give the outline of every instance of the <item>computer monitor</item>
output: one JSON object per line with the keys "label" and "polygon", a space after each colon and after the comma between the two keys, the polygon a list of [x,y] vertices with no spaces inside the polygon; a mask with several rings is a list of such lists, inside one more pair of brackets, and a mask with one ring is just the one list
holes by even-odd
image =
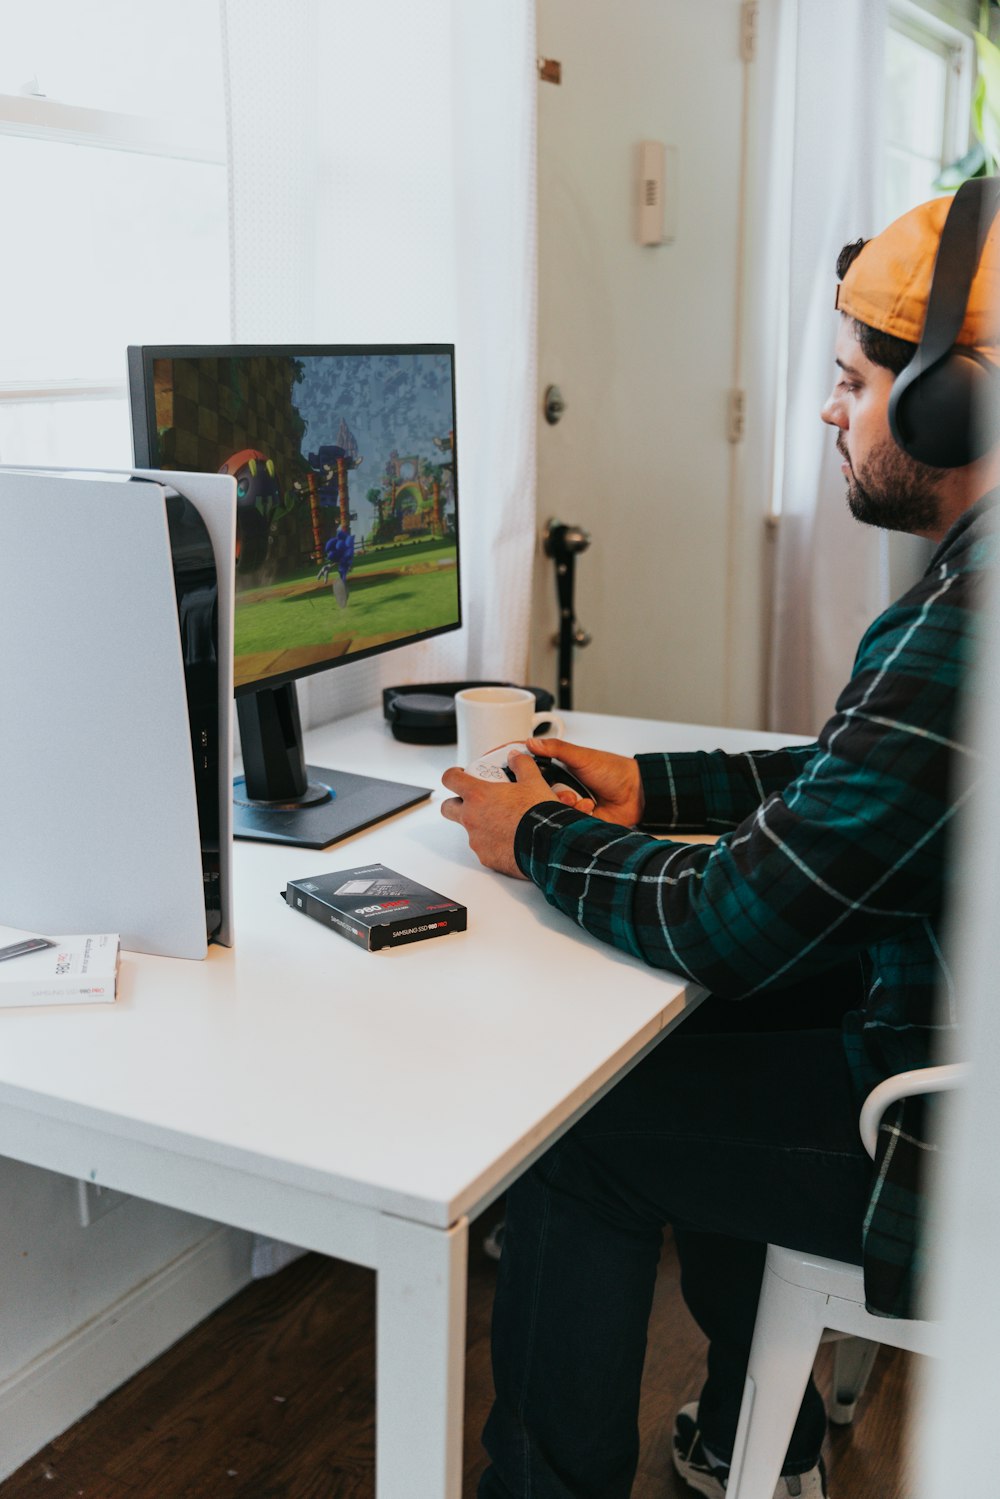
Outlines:
{"label": "computer monitor", "polygon": [[321,847],[428,796],[431,790],[305,764],[294,680],[461,627],[453,345],[129,347],[128,365],[134,453],[138,468],[230,473],[237,480],[237,548],[233,677],[246,773],[234,784],[234,833],[240,836]]}

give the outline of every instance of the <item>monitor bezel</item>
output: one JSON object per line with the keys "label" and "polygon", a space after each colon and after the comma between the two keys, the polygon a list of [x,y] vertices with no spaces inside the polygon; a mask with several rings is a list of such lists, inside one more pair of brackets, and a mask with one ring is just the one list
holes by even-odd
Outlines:
{"label": "monitor bezel", "polygon": [[449,343],[361,344],[284,344],[194,345],[132,345],[127,349],[129,398],[133,450],[137,468],[158,469],[163,466],[158,462],[153,364],[158,359],[253,357],[257,356],[318,357],[356,355],[444,354],[449,357],[451,370],[452,458],[454,467],[457,619],[450,623],[316,663],[234,686],[236,698],[374,657],[463,628],[460,526],[460,493],[456,410],[457,406],[455,344]]}

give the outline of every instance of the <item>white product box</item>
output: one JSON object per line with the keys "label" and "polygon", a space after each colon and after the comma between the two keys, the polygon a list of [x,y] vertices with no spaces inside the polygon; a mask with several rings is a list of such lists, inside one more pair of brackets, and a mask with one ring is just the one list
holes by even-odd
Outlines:
{"label": "white product box", "polygon": [[[120,950],[119,934],[60,935],[49,939],[53,945],[0,962],[0,1007],[73,1003],[109,1003],[115,1000]],[[0,949],[38,934],[0,924]]]}

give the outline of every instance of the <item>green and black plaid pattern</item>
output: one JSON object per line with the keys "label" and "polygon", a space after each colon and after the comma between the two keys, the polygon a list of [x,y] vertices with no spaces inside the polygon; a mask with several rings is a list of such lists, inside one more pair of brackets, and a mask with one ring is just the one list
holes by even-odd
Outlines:
{"label": "green and black plaid pattern", "polygon": [[[957,1025],[957,1002],[941,941],[956,817],[976,787],[977,760],[964,739],[966,689],[975,684],[974,663],[982,629],[979,599],[981,574],[997,560],[997,493],[968,510],[942,542],[921,581],[873,623],[860,645],[852,675],[816,745],[738,755],[716,752],[638,756],[646,800],[642,828],[626,831],[551,802],[529,810],[516,832],[517,864],[558,908],[595,935],[651,964],[685,975],[718,995],[735,999],[790,985],[853,959],[863,966],[868,1002],[845,1019],[845,1047],[860,1099],[884,1076],[928,1064],[941,1050],[942,1035]],[[866,1235],[866,1283],[871,1307],[895,1316],[912,1312],[917,1251],[921,1162],[929,1146],[922,1104],[901,1106],[885,1121]],[[685,830],[720,833],[715,846],[680,844],[668,837]]]}

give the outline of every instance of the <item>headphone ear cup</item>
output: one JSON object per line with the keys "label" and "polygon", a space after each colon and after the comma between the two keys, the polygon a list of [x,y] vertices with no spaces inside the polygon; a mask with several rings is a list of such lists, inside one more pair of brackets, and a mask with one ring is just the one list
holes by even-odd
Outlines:
{"label": "headphone ear cup", "polygon": [[955,347],[928,369],[920,369],[918,356],[895,379],[888,406],[889,429],[897,445],[912,458],[931,467],[950,469],[964,466],[982,456],[996,442],[994,402],[1000,397],[997,374],[993,366],[973,349]]}

